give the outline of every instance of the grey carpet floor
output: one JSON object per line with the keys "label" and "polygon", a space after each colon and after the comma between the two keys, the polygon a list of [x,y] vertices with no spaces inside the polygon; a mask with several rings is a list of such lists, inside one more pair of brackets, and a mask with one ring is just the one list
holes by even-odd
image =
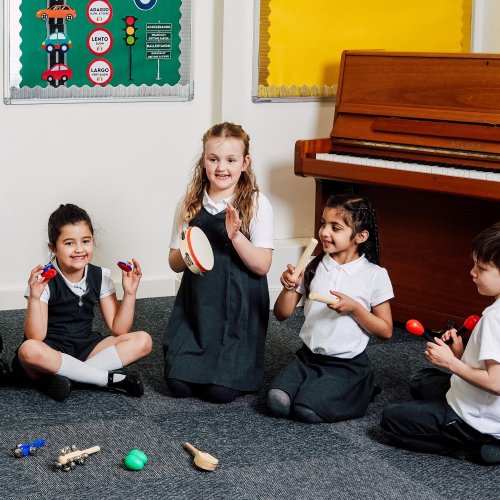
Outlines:
{"label": "grey carpet floor", "polygon": [[[370,406],[365,418],[332,424],[310,425],[270,417],[266,412],[265,393],[270,380],[289,361],[300,344],[298,332],[303,320],[301,308],[283,324],[271,319],[267,340],[265,384],[260,392],[242,397],[229,405],[216,405],[193,399],[178,400],[170,397],[162,378],[161,337],[173,305],[173,297],[138,300],[135,328],[150,331],[155,343],[152,355],[136,364],[145,379],[145,396],[136,399],[95,389],[78,389],[63,403],[54,402],[32,387],[0,387],[0,499],[7,499],[289,499],[499,499],[500,469],[442,457],[414,453],[389,447],[378,426],[382,408],[389,403],[409,400],[407,385],[411,373],[426,365],[423,355],[424,342],[396,328],[392,339],[386,342],[371,340],[368,349],[382,392]],[[23,311],[0,311],[0,331],[5,343],[3,358],[10,359],[22,338]],[[98,444],[102,450],[71,472],[54,471],[52,465],[62,448],[72,444],[85,448]],[[194,467],[192,457],[182,448],[185,440],[217,457],[221,461],[215,473],[203,472]],[[12,458],[10,450],[17,444],[27,442],[44,437],[47,444],[35,457]],[[150,459],[142,471],[135,472],[124,469],[123,458],[134,448],[143,450]]]}

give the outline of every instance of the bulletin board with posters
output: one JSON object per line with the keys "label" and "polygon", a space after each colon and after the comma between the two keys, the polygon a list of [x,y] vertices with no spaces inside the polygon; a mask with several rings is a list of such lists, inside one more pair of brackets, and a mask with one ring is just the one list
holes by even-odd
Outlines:
{"label": "bulletin board with posters", "polygon": [[275,100],[313,100],[326,98],[335,99],[341,55],[345,49],[376,49],[406,52],[470,52],[473,0],[317,0],[305,2],[301,0],[255,0],[254,77],[252,98],[254,102],[267,102]]}
{"label": "bulletin board with posters", "polygon": [[102,101],[145,100],[189,100],[193,98],[193,83],[191,77],[191,0],[5,0],[5,66],[4,99],[5,104],[16,103]]}

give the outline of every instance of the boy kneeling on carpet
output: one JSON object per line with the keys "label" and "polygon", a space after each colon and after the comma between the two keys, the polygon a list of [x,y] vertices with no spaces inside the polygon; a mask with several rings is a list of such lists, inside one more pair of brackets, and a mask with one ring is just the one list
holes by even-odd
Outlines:
{"label": "boy kneeling on carpet", "polygon": [[[431,387],[424,379],[421,372],[413,379],[420,382],[420,390],[413,386],[413,394],[418,394],[421,400],[389,406],[383,411],[381,425],[385,433],[394,444],[411,450],[450,456],[461,459],[479,460],[485,463],[500,463],[500,221],[479,234],[472,242],[472,256],[474,265],[470,273],[480,295],[495,297],[495,302],[484,310],[482,317],[475,327],[465,348],[461,337],[456,335],[456,329],[449,330],[434,342],[427,342],[425,357],[435,366],[449,370],[451,374],[442,373],[440,377],[436,377],[435,370],[427,369],[428,374],[436,379],[437,383],[443,384],[442,399],[435,399],[436,387],[432,387],[432,394],[426,394],[425,388]],[[445,342],[449,339],[453,341],[449,347]]]}

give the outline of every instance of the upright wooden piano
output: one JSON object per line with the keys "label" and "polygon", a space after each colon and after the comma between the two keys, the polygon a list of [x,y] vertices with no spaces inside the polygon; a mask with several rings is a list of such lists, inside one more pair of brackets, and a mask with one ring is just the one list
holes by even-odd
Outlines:
{"label": "upright wooden piano", "polygon": [[392,305],[394,320],[400,323],[414,317],[431,329],[441,329],[452,323],[460,325],[469,314],[480,314],[493,298],[479,296],[469,274],[471,267],[470,242],[477,233],[500,219],[500,56],[481,54],[402,53],[378,51],[346,51],[342,56],[333,128],[330,137],[295,142],[295,175],[315,177],[316,181],[316,228],[318,228],[324,202],[331,193],[351,190],[370,199],[377,210],[382,264],[388,270],[396,293]]}

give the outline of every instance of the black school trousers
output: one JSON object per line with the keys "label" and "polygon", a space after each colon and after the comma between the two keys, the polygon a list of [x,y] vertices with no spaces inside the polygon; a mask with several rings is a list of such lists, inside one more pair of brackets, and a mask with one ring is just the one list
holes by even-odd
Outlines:
{"label": "black school trousers", "polygon": [[[435,368],[428,368],[416,374],[410,382],[412,395],[420,398],[414,401],[388,406],[382,411],[381,428],[392,443],[403,448],[419,452],[430,453],[449,456],[460,459],[479,461],[479,449],[484,444],[499,442],[490,435],[481,433],[463,421],[447,403],[445,395],[450,385],[450,374]],[[431,379],[433,384],[428,384]]]}

